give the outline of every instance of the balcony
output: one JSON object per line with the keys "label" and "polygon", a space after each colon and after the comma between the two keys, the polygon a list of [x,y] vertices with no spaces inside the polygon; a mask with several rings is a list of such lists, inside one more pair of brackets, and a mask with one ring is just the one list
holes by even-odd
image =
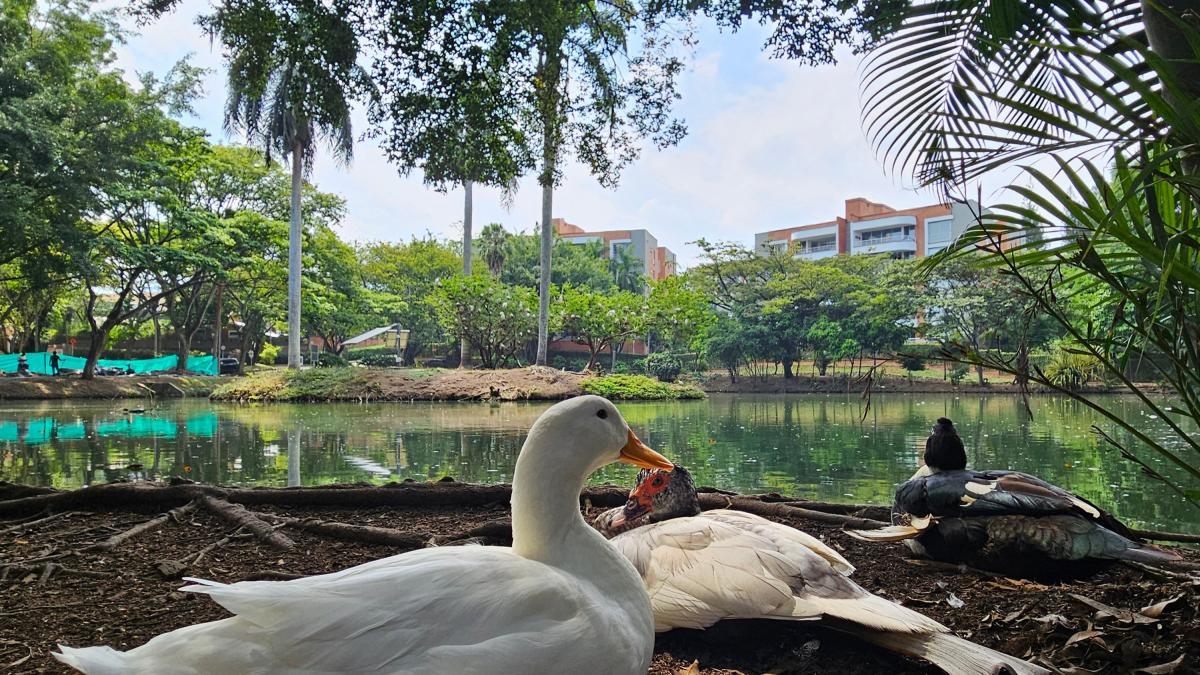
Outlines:
{"label": "balcony", "polygon": [[837,244],[836,240],[827,240],[814,243],[808,243],[801,241],[794,241],[792,250],[794,257],[802,259],[817,259],[831,257],[837,254]]}
{"label": "balcony", "polygon": [[853,250],[856,253],[861,253],[916,252],[916,238],[914,233],[894,232],[882,235],[855,236]]}

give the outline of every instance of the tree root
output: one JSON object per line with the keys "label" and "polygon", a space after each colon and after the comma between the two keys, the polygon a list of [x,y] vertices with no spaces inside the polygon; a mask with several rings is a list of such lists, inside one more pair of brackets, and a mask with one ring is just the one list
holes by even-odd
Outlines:
{"label": "tree root", "polygon": [[511,521],[507,519],[498,519],[468,530],[448,535],[442,535],[429,538],[427,546],[443,546],[462,541],[473,540],[484,542],[495,542],[503,544],[511,544],[512,536]]}
{"label": "tree root", "polygon": [[231,524],[244,528],[261,541],[282,550],[292,550],[296,544],[288,537],[276,531],[275,527],[263,520],[257,515],[239,504],[234,504],[218,498],[207,495],[202,495],[199,500],[201,506]]}
{"label": "tree root", "polygon": [[126,541],[140,535],[159,529],[169,521],[179,522],[183,516],[196,510],[199,505],[198,500],[194,500],[182,506],[175,508],[153,519],[141,523],[112,536],[105,540],[88,547],[84,550],[112,551]]}
{"label": "tree root", "polygon": [[390,528],[370,526],[363,526],[313,519],[287,519],[280,519],[284,526],[335,539],[373,544],[381,544],[407,549],[423,548],[429,540],[429,534],[407,532]]}
{"label": "tree root", "polygon": [[[248,506],[263,505],[310,507],[333,507],[478,506],[509,503],[512,489],[507,485],[478,485],[454,482],[420,483],[395,483],[378,487],[350,487],[233,489],[195,484],[160,486],[143,483],[116,483],[0,501],[0,517],[16,517],[44,511],[86,508],[95,509],[145,509],[149,507],[165,508],[183,505],[191,500],[206,496]],[[629,490],[610,485],[586,488],[580,498],[600,507],[610,507],[625,504]]]}
{"label": "tree root", "polygon": [[747,497],[733,497],[710,494],[699,494],[701,508],[705,510],[720,509],[734,509],[769,518],[782,518],[795,517],[822,523],[858,529],[876,529],[888,526],[886,522],[876,520],[819,511],[778,502],[767,502]]}

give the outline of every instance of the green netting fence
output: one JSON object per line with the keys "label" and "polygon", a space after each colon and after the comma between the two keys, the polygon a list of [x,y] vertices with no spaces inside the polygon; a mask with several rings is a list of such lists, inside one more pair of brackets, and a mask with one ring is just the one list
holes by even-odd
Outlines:
{"label": "green netting fence", "polygon": [[[123,359],[100,359],[97,366],[117,368],[124,372],[131,368],[134,374],[146,374],[172,371],[176,369],[178,362],[178,355],[169,355],[156,358],[127,360]],[[204,356],[189,356],[186,368],[188,372],[203,375],[217,375],[217,361],[212,355]],[[50,354],[46,352],[34,352],[25,354],[30,372],[40,375],[51,375]],[[86,363],[86,358],[60,354],[59,370],[82,371]],[[18,369],[19,354],[2,354],[0,358],[0,370],[6,374],[16,373]]]}

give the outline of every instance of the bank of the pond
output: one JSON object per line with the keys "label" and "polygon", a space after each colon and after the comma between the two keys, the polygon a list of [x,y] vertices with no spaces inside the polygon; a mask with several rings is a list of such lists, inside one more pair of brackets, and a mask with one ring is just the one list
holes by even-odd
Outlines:
{"label": "bank of the pond", "polygon": [[[15,673],[68,673],[48,655],[58,642],[72,646],[104,644],[128,650],[163,632],[229,615],[204,596],[177,592],[185,575],[227,582],[325,573],[416,548],[474,536],[477,543],[507,545],[509,510],[504,487],[451,484],[400,484],[372,489],[375,499],[358,489],[225,490],[229,502],[242,502],[259,521],[271,523],[260,540],[209,506],[194,507],[112,546],[112,538],[188,502],[190,485],[163,489],[158,496],[131,500],[46,497],[55,492],[0,484],[0,617],[0,663]],[[858,567],[854,579],[869,590],[929,615],[969,640],[1068,672],[1124,673],[1171,663],[1176,665],[1142,672],[1193,672],[1200,655],[1200,593],[1195,585],[1115,565],[1087,580],[1045,585],[913,565],[900,544],[872,545],[850,538],[836,525],[789,515],[775,515],[772,519],[804,530],[834,546]],[[729,621],[706,631],[673,631],[658,637],[650,674],[668,675],[698,660],[701,673],[930,673],[929,665],[883,651],[810,622]],[[625,498],[622,488],[590,488],[583,509],[587,518]],[[125,493],[140,486],[102,486],[91,491]],[[54,499],[53,518],[28,512],[49,506]],[[37,500],[12,509],[15,500]],[[291,541],[279,542],[268,539],[278,534]]]}
{"label": "bank of the pond", "polygon": [[[867,386],[866,380],[858,374],[800,375],[786,379],[780,375],[771,375],[763,377],[741,376],[734,380],[727,375],[714,373],[706,377],[700,386],[707,393],[781,394],[786,393],[861,393]],[[873,393],[957,393],[992,394],[1020,394],[1020,389],[1010,378],[1000,379],[994,376],[981,385],[973,376],[958,383],[933,377],[909,377],[902,375],[874,376],[871,386]],[[1085,387],[1082,391],[1098,394],[1109,393],[1130,393],[1123,387],[1098,384]],[[1138,384],[1143,391],[1159,391],[1160,387],[1152,383]],[[1054,393],[1049,389],[1033,386],[1030,393]]]}
{"label": "bank of the pond", "polygon": [[222,401],[366,401],[559,400],[587,393],[594,393],[625,400],[663,400],[703,397],[703,392],[689,385],[660,383],[648,377],[618,375],[601,377],[537,366],[517,369],[490,370],[428,369],[383,369],[354,367],[316,368],[299,371],[267,369],[224,383],[213,392],[212,399]]}
{"label": "bank of the pond", "polygon": [[136,375],[132,376],[97,377],[91,380],[84,380],[77,377],[56,377],[46,376],[24,377],[0,377],[0,400],[112,399],[157,397],[164,398],[193,397],[208,397],[224,378],[206,376]]}

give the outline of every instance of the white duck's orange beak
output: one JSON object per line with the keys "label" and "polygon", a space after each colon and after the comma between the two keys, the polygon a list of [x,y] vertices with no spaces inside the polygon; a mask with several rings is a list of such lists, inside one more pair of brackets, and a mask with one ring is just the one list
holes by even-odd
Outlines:
{"label": "white duck's orange beak", "polygon": [[644,444],[630,428],[627,442],[620,452],[619,461],[637,466],[642,468],[672,470],[674,465],[667,459]]}

